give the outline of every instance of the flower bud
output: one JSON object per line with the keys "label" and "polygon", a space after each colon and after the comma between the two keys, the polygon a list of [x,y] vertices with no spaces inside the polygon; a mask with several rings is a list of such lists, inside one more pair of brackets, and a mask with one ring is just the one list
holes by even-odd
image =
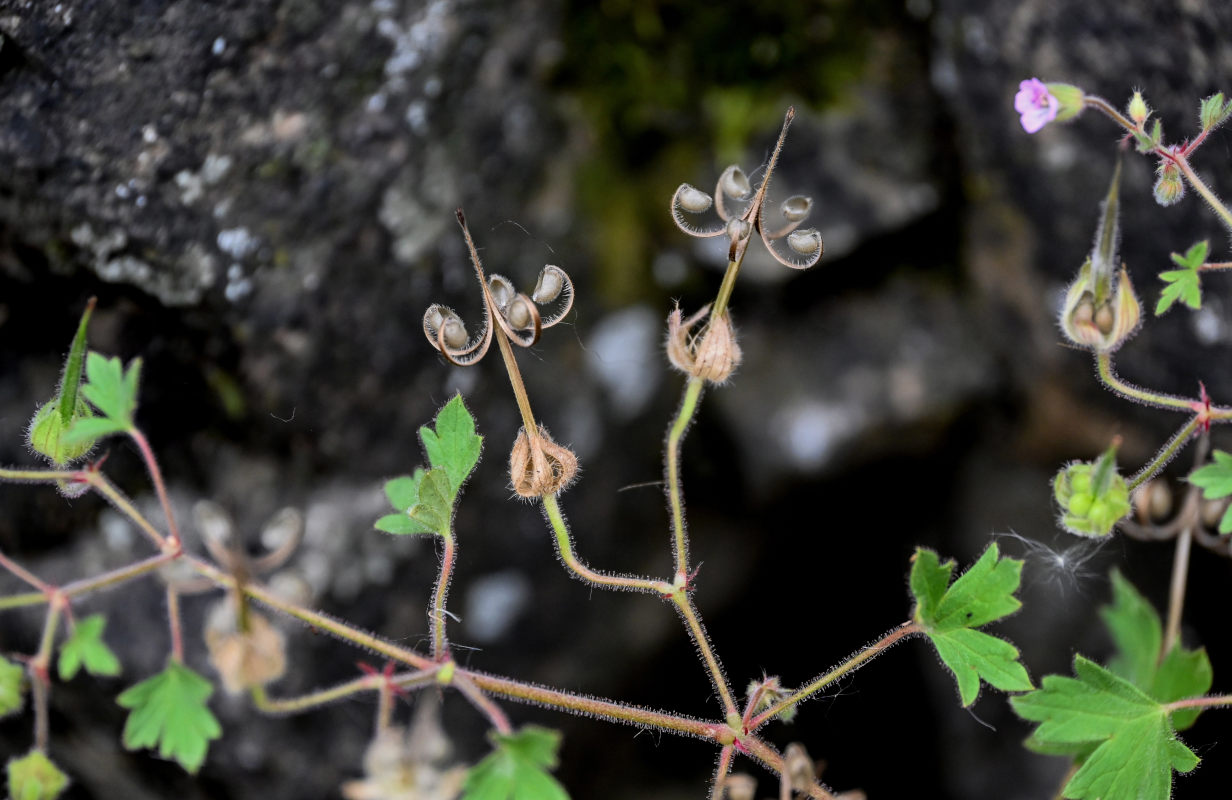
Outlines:
{"label": "flower bud", "polygon": [[1053,486],[1054,498],[1062,510],[1061,524],[1069,532],[1080,536],[1099,537],[1108,535],[1116,524],[1130,512],[1129,490],[1124,480],[1115,470],[1115,445],[1094,462],[1073,462],[1057,473]]}
{"label": "flower bud", "polygon": [[24,757],[10,760],[6,769],[8,781],[8,796],[20,800],[56,800],[68,786],[69,782],[68,776],[63,772],[39,749],[33,749]]}
{"label": "flower bud", "polygon": [[701,378],[712,383],[720,384],[727,381],[741,361],[742,355],[733,330],[729,315],[725,313],[716,318],[710,318],[698,334],[692,335],[692,328],[707,313],[708,308],[684,321],[678,307],[669,315],[666,347],[669,361],[675,368],[691,376]]}
{"label": "flower bud", "polygon": [[679,206],[684,210],[690,213],[701,213],[707,211],[713,203],[713,198],[708,194],[686,183],[680,189],[677,196]]}
{"label": "flower bud", "polygon": [[83,398],[77,397],[74,410],[67,420],[60,412],[60,399],[53,399],[40,407],[30,422],[27,432],[27,442],[33,450],[56,466],[66,466],[86,456],[93,448],[96,442],[94,438],[65,443],[64,436],[75,421],[93,417],[92,411]]}
{"label": "flower bud", "polygon": [[1055,117],[1055,121],[1066,121],[1074,118],[1083,110],[1085,97],[1084,93],[1079,87],[1063,83],[1046,83],[1045,86],[1049,94],[1058,101],[1059,107]]}
{"label": "flower bud", "polygon": [[1127,106],[1127,114],[1132,121],[1140,126],[1145,123],[1151,112],[1140,91],[1135,90],[1132,97]]}
{"label": "flower bud", "polygon": [[207,620],[205,636],[210,662],[218,672],[227,692],[238,693],[250,688],[266,685],[281,677],[286,670],[285,637],[265,617],[250,609],[246,613],[247,630],[240,630],[233,600],[227,599],[215,607]]}
{"label": "flower bud", "polygon": [[520,430],[513,447],[510,459],[510,470],[512,487],[519,496],[530,499],[538,498],[547,495],[555,495],[567,488],[577,475],[579,465],[576,456],[568,449],[554,442],[542,424],[536,434],[528,435],[524,427]]}
{"label": "flower bud", "polygon": [[1185,191],[1185,187],[1179,167],[1174,162],[1161,160],[1157,172],[1157,179],[1154,185],[1153,190],[1155,200],[1159,205],[1167,207],[1175,204],[1183,198]]}

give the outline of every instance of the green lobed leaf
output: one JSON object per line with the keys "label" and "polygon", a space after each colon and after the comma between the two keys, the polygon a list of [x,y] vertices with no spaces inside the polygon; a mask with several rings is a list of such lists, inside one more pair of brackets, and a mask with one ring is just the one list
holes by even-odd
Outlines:
{"label": "green lobed leaf", "polygon": [[75,423],[66,436],[69,442],[80,441],[111,433],[127,431],[134,428],[133,416],[136,408],[141,359],[133,359],[126,371],[118,357],[107,358],[92,350],[86,357],[86,374],[88,382],[80,388],[81,394],[113,425],[109,429],[97,423],[91,423],[82,429],[77,428],[85,421]]}
{"label": "green lobed leaf", "polygon": [[0,717],[6,716],[20,709],[23,701],[24,675],[23,667],[0,656]]}
{"label": "green lobed leaf", "polygon": [[469,771],[464,788],[463,800],[568,800],[568,793],[548,772],[556,766],[560,737],[559,732],[535,726],[527,726],[513,734],[490,734],[496,749]]}
{"label": "green lobed leaf", "polygon": [[421,468],[417,468],[412,476],[400,476],[389,481],[385,484],[384,491],[391,504],[396,510],[404,512],[418,502],[419,486],[426,471]]}
{"label": "green lobed leaf", "polygon": [[474,419],[466,408],[461,396],[457,394],[439,410],[435,420],[435,430],[423,425],[419,430],[419,434],[432,467],[443,470],[448,479],[448,499],[451,505],[456,498],[458,491],[478,462],[482,445],[482,436],[477,435]]}
{"label": "green lobed leaf", "polygon": [[[1190,474],[1188,481],[1203,489],[1203,496],[1207,499],[1219,499],[1232,494],[1232,454],[1217,449],[1213,454],[1214,462],[1203,466]],[[1232,506],[1228,507],[1221,519],[1218,528],[1220,534],[1232,533]]]}
{"label": "green lobed leaf", "polygon": [[1223,93],[1219,92],[1201,101],[1200,108],[1200,125],[1203,130],[1209,130],[1223,123],[1232,113],[1232,100],[1225,102]]}
{"label": "green lobed leaf", "polygon": [[978,696],[981,680],[1003,691],[1024,691],[1034,688],[1019,659],[1019,651],[1009,642],[974,629],[1014,613],[1022,605],[1013,595],[1020,584],[1022,561],[1010,558],[1000,558],[996,545],[992,544],[969,570],[947,587],[954,565],[953,560],[942,564],[935,552],[919,547],[914,557],[909,584],[917,604],[914,617],[932,642],[942,660],[955,676],[963,706],[969,706]]}
{"label": "green lobed leaf", "polygon": [[1012,707],[1022,718],[1040,723],[1031,739],[1039,748],[1053,748],[1055,752],[1090,750],[1081,766],[1064,788],[1064,796],[1076,800],[1120,800],[1166,800],[1171,796],[1172,770],[1184,773],[1193,769],[1199,761],[1196,755],[1177,739],[1165,708],[1133,684],[1081,656],[1074,657],[1075,678],[1055,675],[1044,676],[1041,689],[1011,698]]}
{"label": "green lobed leaf", "polygon": [[157,746],[160,757],[176,759],[189,773],[195,773],[204,761],[210,741],[221,737],[221,727],[206,703],[214,690],[210,682],[181,663],[171,662],[162,672],[131,687],[117,698],[118,705],[131,710],[123,732],[123,742],[126,749],[153,748]]}
{"label": "green lobed leaf", "polygon": [[102,635],[106,622],[105,617],[101,614],[94,614],[76,622],[70,637],[61,647],[57,665],[60,680],[71,680],[83,665],[92,676],[114,676],[119,674],[121,669],[120,662],[103,640]]}
{"label": "green lobed leaf", "polygon": [[453,503],[449,496],[450,488],[450,480],[443,469],[433,469],[426,472],[420,484],[419,502],[409,508],[407,513],[412,520],[419,523],[432,532],[447,535],[452,519]]}
{"label": "green lobed leaf", "polygon": [[[1159,655],[1162,642],[1162,625],[1158,614],[1148,601],[1115,569],[1112,574],[1114,602],[1100,609],[1101,617],[1111,633],[1117,652],[1107,665],[1108,670],[1128,681],[1160,703],[1169,703],[1177,700],[1204,695],[1213,684],[1213,673],[1209,658],[1204,649],[1189,650],[1175,643],[1160,662]],[[1202,709],[1184,709],[1173,713],[1172,722],[1176,730],[1185,730],[1196,721]]]}
{"label": "green lobed leaf", "polygon": [[7,765],[8,793],[11,800],[55,800],[69,784],[69,778],[42,751],[35,749],[22,758],[10,760]]}

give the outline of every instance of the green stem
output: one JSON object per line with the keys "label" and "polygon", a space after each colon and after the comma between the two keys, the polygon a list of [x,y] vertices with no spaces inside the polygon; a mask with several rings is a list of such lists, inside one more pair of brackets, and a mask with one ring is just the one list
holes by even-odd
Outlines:
{"label": "green stem", "polygon": [[814,694],[843,676],[859,668],[898,642],[906,638],[923,632],[922,626],[914,622],[905,622],[876,641],[808,684],[780,701],[751,720],[748,725],[750,732],[755,730],[791,706],[810,698]]}
{"label": "green stem", "polygon": [[724,790],[726,780],[730,772],[732,763],[734,759],[734,745],[727,745],[721,748],[712,782],[709,800],[722,800],[726,795]]}
{"label": "green stem", "polygon": [[271,699],[263,686],[250,687],[250,695],[256,708],[263,712],[273,714],[289,714],[296,713],[329,703],[361,692],[379,689],[385,681],[384,675],[371,675],[352,680],[329,689],[321,690],[297,697],[281,699]]}
{"label": "green stem", "polygon": [[[243,593],[263,604],[346,641],[422,670],[431,669],[436,665],[433,660],[411,650],[395,645],[369,633],[357,629],[321,613],[304,608],[282,598],[260,585],[249,582],[241,587]],[[231,575],[196,557],[185,555],[184,559],[195,571],[225,589],[236,590],[236,582]]]}
{"label": "green stem", "polygon": [[613,722],[623,723],[693,736],[710,741],[718,741],[731,732],[727,725],[699,720],[649,709],[552,689],[470,670],[458,668],[456,676],[465,676],[481,689],[489,693],[517,701],[547,706],[583,716],[590,716]]}
{"label": "green stem", "polygon": [[166,588],[166,596],[169,630],[172,648],[171,657],[177,663],[182,663],[184,654],[183,645],[182,620],[180,612],[179,594],[174,585],[168,584]]}
{"label": "green stem", "polygon": [[1132,491],[1155,476],[1184,447],[1195,432],[1202,423],[1201,417],[1195,416],[1172,437],[1157,454],[1153,460],[1139,470],[1127,483],[1127,488]]}
{"label": "green stem", "polygon": [[697,411],[705,380],[692,376],[687,382],[685,393],[676,417],[669,431],[667,449],[665,456],[668,491],[673,537],[673,551],[677,576],[687,576],[689,569],[688,544],[684,516],[679,459],[681,443]]}
{"label": "green stem", "polygon": [[[748,754],[762,763],[772,771],[786,779],[786,765],[783,757],[768,745],[755,737],[750,736],[742,739],[741,744]],[[817,800],[837,800],[834,795],[819,784],[815,782],[805,790],[808,796]]]}
{"label": "green stem", "polygon": [[670,595],[676,590],[673,585],[664,581],[628,575],[615,575],[598,572],[588,567],[579,559],[574,551],[571,536],[566,522],[560,509],[556,496],[552,495],[541,496],[544,510],[555,535],[555,540],[559,555],[567,567],[575,576],[588,583],[610,589],[649,592],[664,596]]}
{"label": "green stem", "polygon": [[1139,131],[1139,127],[1104,99],[1094,95],[1084,95],[1083,100],[1084,105],[1094,108],[1108,116],[1129,132],[1133,133]]}
{"label": "green stem", "polygon": [[1198,267],[1198,271],[1216,271],[1232,269],[1232,262],[1205,262]]}
{"label": "green stem", "polygon": [[0,611],[37,605],[47,602],[47,595],[41,592],[35,593],[27,593],[9,596],[0,598]]}
{"label": "green stem", "polygon": [[1170,587],[1166,629],[1156,663],[1161,663],[1172,647],[1180,644],[1180,626],[1185,595],[1192,539],[1192,529],[1186,526],[1177,536]]}
{"label": "green stem", "polygon": [[0,551],[0,566],[12,573],[24,582],[44,593],[49,592],[53,587],[43,581],[16,562]]}
{"label": "green stem", "polygon": [[441,557],[441,566],[434,592],[431,619],[433,650],[433,658],[439,662],[448,656],[448,641],[446,635],[446,600],[455,559],[455,542],[451,527],[440,537],[443,543],[443,551]]}
{"label": "green stem", "polygon": [[491,724],[499,733],[507,735],[514,732],[507,716],[466,674],[457,673],[451,682],[471,703],[478,710],[488,719]]}
{"label": "green stem", "polygon": [[671,598],[680,613],[709,673],[713,687],[719,695],[725,716],[740,716],[721,666],[698,615],[688,589],[683,587],[673,593]]}
{"label": "green stem", "polygon": [[1112,391],[1127,399],[1134,400],[1153,407],[1170,410],[1196,411],[1195,402],[1180,397],[1153,392],[1125,382],[1116,375],[1112,362],[1112,356],[1108,353],[1097,353],[1096,358],[1098,375],[1102,383]]}
{"label": "green stem", "polygon": [[1221,219],[1227,227],[1232,228],[1232,213],[1203,181],[1189,163],[1186,157],[1182,156],[1174,159],[1181,172],[1198,193]]}
{"label": "green stem", "polygon": [[1169,713],[1188,708],[1215,708],[1219,707],[1232,706],[1232,695],[1214,695],[1175,701],[1164,705],[1164,709]]}
{"label": "green stem", "polygon": [[129,581],[155,570],[165,564],[175,560],[176,555],[168,553],[164,553],[100,575],[71,582],[61,587],[61,592],[67,596],[74,597]]}
{"label": "green stem", "polygon": [[147,469],[167,521],[169,535],[167,545],[178,548],[181,542],[175,517],[169,499],[157,460],[144,434],[138,429],[134,427],[127,432],[137,445]]}

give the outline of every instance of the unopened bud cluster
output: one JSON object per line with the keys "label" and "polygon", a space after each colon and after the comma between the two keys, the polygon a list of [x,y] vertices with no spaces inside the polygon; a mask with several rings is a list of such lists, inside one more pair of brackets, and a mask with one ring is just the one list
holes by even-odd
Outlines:
{"label": "unopened bud cluster", "polygon": [[1095,462],[1075,462],[1062,469],[1055,478],[1053,487],[1054,495],[1062,511],[1061,524],[1070,532],[1080,536],[1099,537],[1108,535],[1116,524],[1130,513],[1131,507],[1128,487],[1123,479],[1116,471],[1113,451],[1109,451]]}

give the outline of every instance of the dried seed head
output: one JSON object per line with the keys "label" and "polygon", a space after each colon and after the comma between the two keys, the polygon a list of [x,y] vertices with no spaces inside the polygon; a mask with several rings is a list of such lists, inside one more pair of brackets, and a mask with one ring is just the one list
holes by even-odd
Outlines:
{"label": "dried seed head", "polygon": [[1134,492],[1133,497],[1133,503],[1135,515],[1140,523],[1148,524],[1162,520],[1170,514],[1172,509],[1172,492],[1165,480],[1157,478],[1149,481]]}
{"label": "dried seed head", "polygon": [[711,206],[713,202],[712,196],[688,184],[684,184],[679,190],[677,196],[678,203],[682,209],[690,213],[701,213],[707,211]]}
{"label": "dried seed head", "polygon": [[810,213],[812,202],[811,198],[801,195],[796,195],[782,202],[781,209],[784,217],[790,222],[799,222],[804,220]]}
{"label": "dried seed head", "polygon": [[541,425],[536,435],[528,435],[524,427],[519,432],[510,455],[510,471],[512,487],[519,496],[532,499],[548,495],[555,495],[567,488],[577,475],[579,464],[573,452],[553,441],[545,428]]}
{"label": "dried seed head", "polygon": [[798,743],[790,743],[784,751],[784,772],[793,789],[797,791],[806,791],[817,778],[816,766],[803,746]]}
{"label": "dried seed head", "polygon": [[533,301],[540,304],[552,302],[559,296],[566,280],[563,272],[560,268],[553,265],[546,265],[540,273],[531,297]]}
{"label": "dried seed head", "polygon": [[1201,504],[1200,513],[1202,524],[1207,528],[1212,530],[1217,529],[1223,515],[1229,504],[1227,497],[1222,499],[1217,499],[1203,500]]}
{"label": "dried seed head", "polygon": [[733,199],[743,199],[751,193],[751,185],[746,175],[740,167],[732,165],[723,172],[719,180],[719,186],[725,195]]}
{"label": "dried seed head", "polygon": [[1092,261],[1088,259],[1067,292],[1060,321],[1063,332],[1074,343],[1106,353],[1115,351],[1136,332],[1141,318],[1141,308],[1126,269],[1122,266],[1114,286],[1110,280],[1101,284],[1092,267]]}
{"label": "dried seed head", "polygon": [[818,230],[811,228],[794,231],[787,236],[787,245],[795,252],[804,256],[811,256],[818,251],[822,244],[822,240]]}
{"label": "dried seed head", "polygon": [[234,602],[228,598],[213,609],[207,622],[205,637],[211,663],[218,672],[227,692],[238,693],[250,688],[266,685],[283,676],[286,668],[285,639],[282,633],[271,625],[265,617],[249,609],[247,615],[247,631],[238,630]]}
{"label": "dried seed head", "polygon": [[753,800],[756,788],[756,780],[751,776],[744,773],[733,773],[726,776],[723,780],[723,787],[726,800]]}
{"label": "dried seed head", "polygon": [[669,362],[677,369],[686,374],[719,384],[727,381],[743,358],[728,314],[724,313],[716,318],[710,318],[700,332],[693,336],[692,330],[699,320],[708,313],[708,307],[684,321],[678,307],[668,317],[668,334],[666,346]]}
{"label": "dried seed head", "polygon": [[452,309],[438,304],[434,304],[426,310],[423,323],[425,335],[433,346],[439,348],[439,337],[443,338],[446,346],[452,349],[459,349],[465,346],[468,340],[468,334],[464,324],[461,319]]}

